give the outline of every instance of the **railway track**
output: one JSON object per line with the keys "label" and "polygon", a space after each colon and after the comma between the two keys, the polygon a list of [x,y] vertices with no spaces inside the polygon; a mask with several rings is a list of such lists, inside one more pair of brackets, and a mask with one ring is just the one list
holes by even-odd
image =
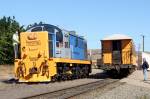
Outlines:
{"label": "railway track", "polygon": [[26,99],[63,99],[70,98],[80,95],[84,93],[87,93],[91,91],[99,88],[103,88],[107,86],[108,85],[113,84],[119,82],[120,85],[123,84],[118,81],[120,80],[118,79],[108,79],[110,78],[106,79],[90,83],[84,84],[85,85],[80,85],[64,89],[58,90],[56,91],[43,93],[32,96],[24,97],[21,98]]}

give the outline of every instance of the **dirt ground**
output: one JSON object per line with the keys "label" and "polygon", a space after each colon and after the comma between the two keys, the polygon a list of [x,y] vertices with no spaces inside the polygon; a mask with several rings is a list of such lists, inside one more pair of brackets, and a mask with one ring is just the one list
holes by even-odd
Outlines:
{"label": "dirt ground", "polygon": [[14,72],[14,68],[13,65],[0,65],[0,81],[3,80],[5,80],[10,79],[14,77],[14,73],[12,72]]}

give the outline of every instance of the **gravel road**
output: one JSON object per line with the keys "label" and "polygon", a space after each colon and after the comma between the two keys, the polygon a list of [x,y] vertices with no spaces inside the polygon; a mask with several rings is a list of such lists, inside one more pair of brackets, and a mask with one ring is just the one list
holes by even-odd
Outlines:
{"label": "gravel road", "polygon": [[[136,71],[126,78],[125,78],[119,81],[126,83],[118,86],[113,84],[108,86],[103,89],[97,89],[92,91],[88,93],[83,94],[79,96],[74,97],[71,99],[150,99],[150,77],[148,77],[148,81],[143,81],[143,76],[142,71],[136,70],[138,71]],[[150,75],[150,71],[148,74]]]}

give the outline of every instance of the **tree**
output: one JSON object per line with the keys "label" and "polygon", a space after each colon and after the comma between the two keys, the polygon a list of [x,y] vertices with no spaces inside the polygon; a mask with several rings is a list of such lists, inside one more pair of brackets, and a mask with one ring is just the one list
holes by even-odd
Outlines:
{"label": "tree", "polygon": [[9,64],[13,63],[14,59],[14,54],[12,42],[12,35],[17,31],[21,32],[25,30],[24,27],[25,26],[20,26],[19,22],[16,21],[14,15],[13,18],[9,17],[5,17],[4,15],[4,17],[0,19],[0,64]]}

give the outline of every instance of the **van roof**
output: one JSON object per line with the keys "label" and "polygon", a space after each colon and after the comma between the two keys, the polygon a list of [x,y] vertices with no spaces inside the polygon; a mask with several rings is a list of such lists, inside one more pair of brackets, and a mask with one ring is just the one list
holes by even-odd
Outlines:
{"label": "van roof", "polygon": [[102,39],[103,40],[121,40],[128,39],[132,39],[132,38],[126,35],[122,34],[115,34],[108,36]]}

